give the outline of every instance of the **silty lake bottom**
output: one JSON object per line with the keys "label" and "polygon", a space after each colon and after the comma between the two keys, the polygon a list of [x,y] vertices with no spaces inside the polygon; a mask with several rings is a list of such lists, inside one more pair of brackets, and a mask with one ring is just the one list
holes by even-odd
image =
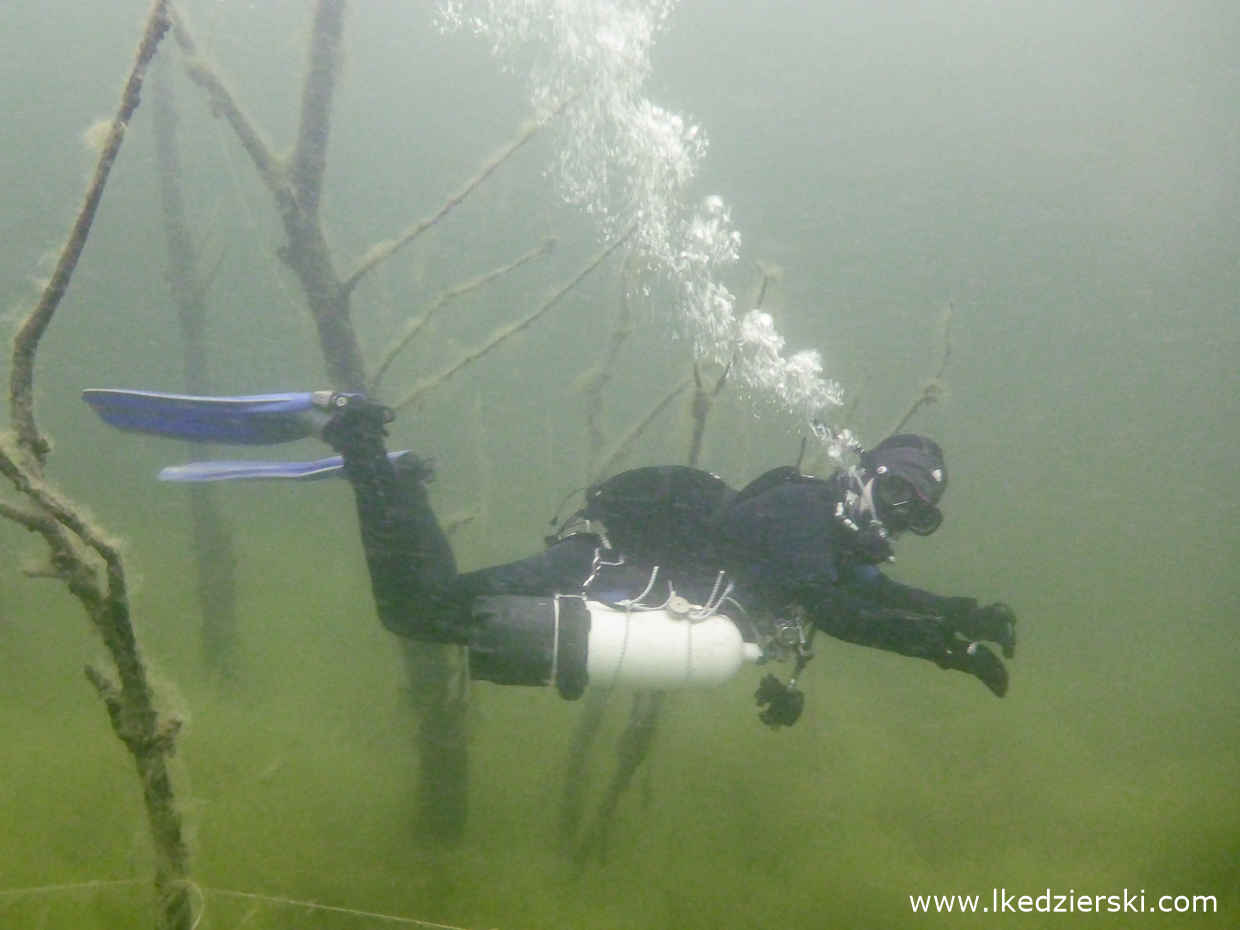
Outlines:
{"label": "silty lake bottom", "polygon": [[[910,422],[945,447],[951,473],[943,527],[929,539],[900,539],[891,577],[936,591],[1007,602],[1020,618],[1008,697],[931,664],[817,637],[801,721],[776,733],[759,724],[752,695],[762,675],[792,666],[749,668],[720,690],[668,696],[649,755],[618,804],[604,853],[581,868],[563,853],[559,829],[571,741],[586,707],[544,690],[472,684],[468,698],[468,827],[451,847],[417,832],[417,722],[400,644],[376,622],[349,492],[344,482],[237,484],[216,489],[235,549],[237,596],[232,680],[210,674],[204,659],[187,493],[154,480],[158,468],[200,455],[181,443],[108,431],[77,398],[90,386],[184,390],[183,355],[169,286],[150,92],[132,123],[80,268],[39,353],[39,422],[55,442],[48,476],[123,543],[140,640],[163,709],[185,721],[174,766],[203,927],[390,927],[389,915],[468,928],[1240,926],[1240,558],[1240,375],[1240,71],[1240,15],[1232,3],[892,4],[681,0],[654,41],[643,95],[701,129],[711,144],[684,199],[723,196],[741,240],[739,261],[719,271],[743,313],[762,299],[792,351],[815,348],[855,409],[847,424],[869,445],[885,437],[939,367],[950,309],[946,395]],[[677,320],[675,289],[615,254],[534,324],[400,413],[390,443],[435,458],[432,504],[445,520],[467,517],[452,537],[462,569],[538,552],[560,499],[590,479],[592,409],[609,448],[692,370],[692,341]],[[82,668],[108,660],[78,606],[55,581],[24,576],[44,558],[39,539],[5,524],[0,552],[0,927],[116,928],[152,925],[150,839],[135,772]],[[436,211],[532,114],[526,76],[538,44],[494,58],[491,39],[448,28],[433,3],[349,6],[321,215],[339,269]],[[389,403],[568,282],[605,244],[596,219],[561,198],[554,165],[564,143],[552,121],[435,228],[360,283],[351,308],[371,370],[400,329],[446,292],[558,236],[557,249],[447,303],[385,375],[379,395]],[[82,134],[114,109],[147,5],[62,2],[0,7],[0,304],[14,321],[36,301],[97,157]],[[170,38],[157,61],[175,96],[185,209],[208,290],[209,390],[234,395],[329,386],[298,282],[280,261],[280,217],[230,128],[213,115]],[[189,3],[185,10],[202,50],[280,151],[294,139],[310,8],[289,3]],[[753,388],[726,384],[710,416],[700,463],[735,485],[797,457],[804,424]],[[1014,895],[1144,895],[1146,914],[914,913],[909,896],[975,895],[990,908],[993,888]],[[673,402],[614,468],[686,461],[691,423],[688,392]],[[583,783],[592,812],[611,778],[632,698],[611,695]],[[633,317],[599,409],[587,391],[625,305]],[[1161,896],[1215,896],[1216,913],[1151,913]],[[246,455],[313,459],[325,448],[308,441]]]}

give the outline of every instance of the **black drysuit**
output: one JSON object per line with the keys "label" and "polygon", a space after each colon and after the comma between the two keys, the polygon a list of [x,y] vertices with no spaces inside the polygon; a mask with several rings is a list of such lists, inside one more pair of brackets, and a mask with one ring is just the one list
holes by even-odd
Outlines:
{"label": "black drysuit", "polygon": [[[893,582],[876,568],[891,555],[886,537],[858,529],[836,515],[845,479],[814,479],[786,467],[768,472],[738,493],[710,473],[677,465],[628,471],[588,490],[584,517],[604,523],[606,536],[585,531],[555,539],[540,555],[459,575],[449,545],[430,508],[424,485],[429,471],[412,453],[391,464],[386,456],[381,425],[362,416],[330,423],[324,435],[344,456],[344,471],[355,492],[363,542],[379,617],[391,632],[421,640],[465,644],[470,640],[474,600],[480,596],[580,594],[611,604],[635,597],[648,587],[655,565],[660,569],[647,601],[661,602],[669,584],[692,603],[704,603],[722,576],[735,584],[730,596],[750,619],[799,610],[816,628],[840,640],[928,660],[980,676],[997,695],[1006,690],[1006,672],[986,650],[1002,674],[1002,683],[988,681],[974,666],[973,639],[994,638],[974,628],[987,610],[968,597],[945,597]],[[748,638],[745,618],[734,618]]]}

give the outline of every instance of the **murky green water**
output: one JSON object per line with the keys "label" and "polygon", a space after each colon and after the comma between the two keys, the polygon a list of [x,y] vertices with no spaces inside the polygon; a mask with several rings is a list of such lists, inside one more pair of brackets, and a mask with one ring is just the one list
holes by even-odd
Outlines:
{"label": "murky green water", "polygon": [[[83,387],[180,388],[179,346],[166,288],[149,110],[138,112],[74,286],[43,346],[37,380],[41,422],[57,443],[51,475],[125,542],[140,633],[164,705],[188,722],[175,765],[208,927],[381,927],[379,918],[279,904],[273,897],[475,928],[1039,926],[1240,926],[1240,508],[1240,273],[1240,19],[1231,3],[747,3],[682,0],[653,53],[652,98],[702,124],[712,143],[698,186],[729,200],[744,252],[727,283],[749,301],[766,262],[783,270],[766,303],[792,348],[814,347],[859,405],[851,425],[871,443],[892,427],[939,363],[944,309],[953,306],[947,399],[913,423],[943,443],[953,471],[945,527],[931,539],[902,541],[894,576],[936,590],[1007,601],[1019,613],[1021,642],[1007,699],[927,664],[820,639],[802,722],[776,734],[758,725],[751,697],[758,670],[718,692],[673,697],[649,762],[622,803],[605,862],[578,873],[559,851],[556,829],[569,738],[582,708],[550,693],[476,685],[470,698],[470,827],[455,849],[435,849],[414,837],[415,726],[398,648],[375,620],[345,485],[224,487],[220,496],[240,551],[239,683],[221,690],[202,672],[185,495],[152,479],[159,466],[186,460],[182,445],[107,432],[76,398]],[[147,926],[149,844],[135,774],[81,668],[103,656],[77,605],[53,583],[19,574],[37,541],[6,525],[0,541],[0,928]],[[437,207],[529,114],[519,75],[504,74],[480,39],[436,31],[431,4],[360,4],[350,11],[324,213],[340,268]],[[478,513],[455,537],[464,568],[535,552],[560,497],[585,480],[587,433],[579,376],[599,358],[618,309],[622,269],[612,261],[534,327],[400,417],[393,442],[436,457],[438,511]],[[0,4],[0,307],[16,319],[49,269],[94,161],[80,135],[114,108],[145,4]],[[445,309],[420,346],[389,374],[391,396],[531,307],[599,248],[595,230],[542,176],[556,140],[545,132],[429,236],[358,289],[354,316],[372,359],[399,325],[443,290],[558,234],[557,254]],[[187,201],[207,267],[220,263],[210,297],[213,388],[225,394],[324,387],[314,330],[278,257],[279,223],[243,152],[194,87],[177,74]],[[199,37],[272,140],[290,139],[307,25],[299,2],[193,4]],[[609,435],[618,437],[689,370],[689,349],[663,307],[642,301],[606,406]],[[1217,915],[911,914],[909,895],[990,895],[1044,893],[1217,896]],[[703,463],[735,483],[795,458],[800,437],[792,419],[727,391],[711,420]],[[630,465],[684,460],[689,412],[677,406],[631,452]],[[615,698],[591,775],[598,796],[629,702]],[[5,889],[136,881],[7,897]]]}

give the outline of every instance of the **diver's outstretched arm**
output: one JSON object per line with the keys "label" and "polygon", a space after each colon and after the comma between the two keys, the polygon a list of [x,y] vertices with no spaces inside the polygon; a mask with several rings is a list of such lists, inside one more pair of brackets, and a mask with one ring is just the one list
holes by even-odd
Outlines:
{"label": "diver's outstretched arm", "polygon": [[962,617],[978,607],[977,599],[969,597],[952,597],[940,595],[891,580],[874,565],[856,566],[851,572],[846,574],[846,585],[859,596],[876,605],[895,609],[935,615],[948,619]]}
{"label": "diver's outstretched arm", "polygon": [[822,592],[808,611],[815,626],[832,637],[851,643],[933,661],[941,668],[967,672],[980,680],[997,696],[1004,697],[1008,686],[1008,674],[1001,660],[986,645],[958,635],[955,622],[940,616],[880,605],[861,598],[843,587],[833,587],[828,591]]}
{"label": "diver's outstretched arm", "polygon": [[385,425],[393,417],[389,409],[357,396],[334,395],[332,417],[323,428],[321,437],[342,455],[344,473],[355,495],[362,540],[378,615],[386,628],[397,634],[426,641],[462,644],[468,642],[472,596],[459,590],[454,583],[457,576],[452,550],[430,507],[424,484],[430,473],[426,464],[410,453],[390,462],[384,443]]}
{"label": "diver's outstretched arm", "polygon": [[893,581],[874,566],[857,567],[847,576],[846,585],[850,593],[875,606],[926,615],[941,617],[951,630],[970,640],[982,640],[999,644],[1006,659],[1014,658],[1016,644],[1015,613],[1001,601],[981,607],[975,598],[945,596]]}

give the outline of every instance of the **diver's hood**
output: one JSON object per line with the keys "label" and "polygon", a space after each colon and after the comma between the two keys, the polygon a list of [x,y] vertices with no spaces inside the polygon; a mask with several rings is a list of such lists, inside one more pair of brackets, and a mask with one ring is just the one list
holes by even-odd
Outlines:
{"label": "diver's hood", "polygon": [[893,473],[908,480],[918,495],[928,503],[937,505],[947,486],[948,474],[943,454],[939,445],[929,438],[915,434],[897,434],[884,440],[877,446],[862,453],[859,466],[866,480],[871,479],[879,475]]}

